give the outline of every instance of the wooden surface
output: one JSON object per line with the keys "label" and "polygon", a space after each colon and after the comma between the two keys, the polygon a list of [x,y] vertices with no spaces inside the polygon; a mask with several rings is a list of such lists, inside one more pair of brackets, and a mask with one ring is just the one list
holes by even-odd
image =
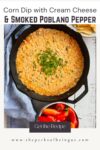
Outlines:
{"label": "wooden surface", "polygon": [[[79,102],[74,105],[70,105],[69,103],[69,105],[74,108],[79,118],[80,128],[95,128],[96,126],[96,38],[88,38],[84,37],[84,40],[86,44],[89,51],[90,59],[90,67],[88,77],[88,86],[89,90],[86,96],[79,101]],[[74,95],[76,98],[77,94],[80,94],[82,90],[82,88]]]}

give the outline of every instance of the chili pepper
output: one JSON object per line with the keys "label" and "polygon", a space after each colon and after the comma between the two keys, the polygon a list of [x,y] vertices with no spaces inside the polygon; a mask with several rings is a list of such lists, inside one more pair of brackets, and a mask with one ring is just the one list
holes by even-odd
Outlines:
{"label": "chili pepper", "polygon": [[38,119],[39,122],[55,122],[55,118],[52,116],[39,116]]}
{"label": "chili pepper", "polygon": [[71,128],[76,128],[74,123],[71,122],[70,125]]}
{"label": "chili pepper", "polygon": [[46,118],[47,117],[41,116],[39,116],[38,119],[39,122],[45,122]]}
{"label": "chili pepper", "polygon": [[57,109],[55,110],[62,111],[65,109],[65,104],[61,103],[57,103],[55,108]]}
{"label": "chili pepper", "polygon": [[55,117],[57,122],[59,122],[66,121],[68,116],[68,113],[64,111],[65,112],[60,112],[62,113],[56,116]]}
{"label": "chili pepper", "polygon": [[43,110],[43,114],[48,115],[55,116],[61,113],[57,111],[57,110],[49,108],[47,108]]}
{"label": "chili pepper", "polygon": [[75,125],[72,125],[76,127],[74,128],[78,128],[78,123],[79,125],[78,119],[76,115],[76,114],[73,109],[69,107],[68,110],[68,120]]}
{"label": "chili pepper", "polygon": [[47,119],[51,122],[55,122],[57,120],[53,117],[55,116],[47,116]]}

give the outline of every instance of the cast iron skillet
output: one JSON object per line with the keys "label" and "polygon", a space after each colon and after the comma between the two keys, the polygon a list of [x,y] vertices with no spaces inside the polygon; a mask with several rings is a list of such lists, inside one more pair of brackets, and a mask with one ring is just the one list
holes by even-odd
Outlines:
{"label": "cast iron skillet", "polygon": [[[10,55],[10,69],[12,77],[15,83],[17,88],[22,92],[29,96],[30,98],[41,101],[48,102],[63,101],[69,102],[74,104],[74,103],[78,102],[81,98],[85,96],[88,91],[87,76],[88,75],[90,62],[88,50],[83,40],[81,35],[78,33],[74,31],[65,25],[39,25],[35,24],[37,25],[29,25],[31,26],[26,25],[21,25],[12,33],[12,37],[13,45]],[[74,38],[75,38],[79,45],[81,49],[84,59],[84,68],[83,73],[81,77],[76,86],[71,89],[63,94],[62,94],[58,96],[42,96],[38,94],[33,91],[29,90],[25,85],[21,84],[23,83],[19,80],[18,75],[16,70],[15,59],[16,61],[16,56],[18,48],[23,40],[31,33],[41,27],[44,28],[58,29],[57,30],[63,31],[68,34]],[[69,99],[69,97],[79,90],[82,86],[84,86],[84,90],[76,99],[72,100]],[[16,33],[17,35],[19,31],[19,35],[16,39]],[[27,26],[28,26],[26,30],[23,29]],[[22,29],[24,30],[23,33],[22,30]],[[22,33],[21,34],[20,33],[21,31]]]}

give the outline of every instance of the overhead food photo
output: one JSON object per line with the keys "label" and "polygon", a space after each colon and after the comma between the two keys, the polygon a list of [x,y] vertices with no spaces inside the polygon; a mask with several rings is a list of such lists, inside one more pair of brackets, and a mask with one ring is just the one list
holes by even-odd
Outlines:
{"label": "overhead food photo", "polygon": [[[93,54],[95,51],[95,36],[89,37],[84,36],[83,34],[89,35],[96,32],[96,26],[91,24],[89,25],[78,24],[74,25],[52,24],[43,24],[21,25],[11,25],[5,25],[5,37],[8,33],[6,32],[10,30],[9,37],[5,38],[5,96],[5,111],[6,119],[8,120],[5,126],[11,128],[29,128],[29,122],[65,122],[69,121],[71,128],[91,127],[95,128],[95,119],[93,119],[95,110],[95,96],[94,99],[94,103],[93,110],[91,110],[91,95],[95,93],[95,84],[91,79],[91,74],[93,74],[95,65],[95,58]],[[86,112],[84,109],[85,105],[87,107]],[[91,56],[94,59],[91,62]],[[93,62],[94,66],[90,63]],[[91,119],[89,115],[89,114],[91,114]]]}

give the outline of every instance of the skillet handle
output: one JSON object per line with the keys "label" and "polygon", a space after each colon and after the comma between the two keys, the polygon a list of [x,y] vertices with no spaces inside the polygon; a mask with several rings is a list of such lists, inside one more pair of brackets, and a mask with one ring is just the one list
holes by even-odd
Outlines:
{"label": "skillet handle", "polygon": [[26,25],[22,24],[24,25],[20,25],[13,31],[12,36],[12,44],[14,45],[15,44],[18,37],[16,39],[16,34]]}
{"label": "skillet handle", "polygon": [[77,97],[73,100],[67,99],[66,103],[67,102],[73,104],[74,104],[81,100],[88,92],[88,84],[87,79],[86,79],[83,84],[82,86],[84,86],[84,89],[82,93]]}

